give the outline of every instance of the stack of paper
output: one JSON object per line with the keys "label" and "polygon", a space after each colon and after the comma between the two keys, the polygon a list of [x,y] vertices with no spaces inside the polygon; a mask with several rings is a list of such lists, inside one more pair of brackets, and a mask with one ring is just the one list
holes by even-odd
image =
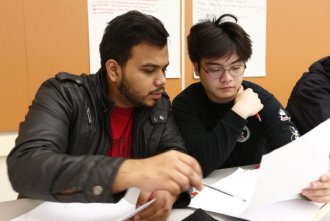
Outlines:
{"label": "stack of paper", "polygon": [[310,221],[314,219],[323,204],[312,202],[302,198],[299,194],[303,188],[308,187],[311,181],[317,180],[321,175],[327,172],[329,163],[330,143],[328,138],[328,134],[330,130],[330,119],[329,119],[298,139],[268,154],[263,156],[259,169],[255,171],[245,171],[240,169],[230,176],[219,181],[212,186],[230,193],[248,199],[243,201],[237,197],[232,197],[207,187],[193,198],[190,207],[195,208],[200,208],[210,211],[251,220],[269,221],[273,220],[290,221]]}
{"label": "stack of paper", "polygon": [[156,199],[150,201],[137,209],[135,209],[135,205],[129,203],[126,199],[122,199],[121,201],[115,204],[111,203],[67,203],[45,202],[40,205],[29,212],[12,220],[13,221],[92,221],[123,221],[128,219],[136,214],[140,211],[152,204]]}

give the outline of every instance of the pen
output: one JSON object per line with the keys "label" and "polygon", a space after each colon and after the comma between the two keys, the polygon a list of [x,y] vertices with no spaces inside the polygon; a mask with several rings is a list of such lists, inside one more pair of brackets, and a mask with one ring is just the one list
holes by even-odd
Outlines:
{"label": "pen", "polygon": [[262,122],[261,118],[259,113],[257,112],[255,116],[256,116],[256,118],[260,121],[258,122]]}
{"label": "pen", "polygon": [[217,188],[205,183],[202,183],[203,185],[212,189],[220,192],[226,195],[239,199],[243,201],[245,201],[247,200],[239,196],[237,196],[232,194]]}
{"label": "pen", "polygon": [[191,198],[195,197],[195,196],[199,193],[195,191],[191,193]]}

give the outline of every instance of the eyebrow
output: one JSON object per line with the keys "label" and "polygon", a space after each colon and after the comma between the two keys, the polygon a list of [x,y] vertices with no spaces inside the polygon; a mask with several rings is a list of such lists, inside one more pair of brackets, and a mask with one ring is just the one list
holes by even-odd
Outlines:
{"label": "eyebrow", "polygon": [[[210,62],[206,62],[205,65],[214,65],[223,66],[221,67],[225,66],[222,64],[216,63],[218,62],[211,61]],[[239,62],[244,62],[240,59],[237,59],[237,60],[230,63],[230,65],[232,65]]]}
{"label": "eyebrow", "polygon": [[158,65],[150,63],[149,63],[142,65],[142,68],[151,68],[149,67],[154,68],[163,68],[161,69],[166,68],[169,66],[169,63],[168,63],[163,66]]}

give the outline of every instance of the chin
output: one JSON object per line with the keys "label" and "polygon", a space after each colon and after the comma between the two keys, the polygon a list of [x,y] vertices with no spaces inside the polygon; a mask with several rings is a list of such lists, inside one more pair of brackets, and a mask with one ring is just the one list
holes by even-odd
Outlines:
{"label": "chin", "polygon": [[234,100],[235,98],[235,96],[217,96],[216,100],[219,101],[216,103],[228,103]]}
{"label": "chin", "polygon": [[156,105],[157,101],[158,100],[151,100],[143,102],[141,106],[147,107],[151,107],[150,108]]}

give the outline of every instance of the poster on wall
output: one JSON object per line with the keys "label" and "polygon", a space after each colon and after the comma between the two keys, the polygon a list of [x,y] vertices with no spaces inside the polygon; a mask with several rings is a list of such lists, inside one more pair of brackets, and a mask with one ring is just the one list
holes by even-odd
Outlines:
{"label": "poster on wall", "polygon": [[266,16],[267,0],[193,0],[193,25],[200,20],[207,18],[217,18],[223,14],[231,14],[235,15],[238,19],[238,24],[249,34],[252,41],[252,49],[253,51],[252,56],[247,63],[247,68],[244,74],[245,77],[259,77],[266,76],[266,69],[265,65],[266,61]]}
{"label": "poster on wall", "polygon": [[163,22],[165,27],[169,33],[170,36],[168,42],[170,64],[167,69],[166,76],[168,78],[180,78],[181,74],[180,73],[180,26],[181,22],[180,17],[180,1],[174,0],[130,0],[121,1],[115,0],[88,0],[88,16],[89,38],[90,69],[91,74],[97,72],[100,66],[99,44],[102,38],[104,30],[108,22],[117,16],[131,10],[137,10],[147,14],[153,15]]}

